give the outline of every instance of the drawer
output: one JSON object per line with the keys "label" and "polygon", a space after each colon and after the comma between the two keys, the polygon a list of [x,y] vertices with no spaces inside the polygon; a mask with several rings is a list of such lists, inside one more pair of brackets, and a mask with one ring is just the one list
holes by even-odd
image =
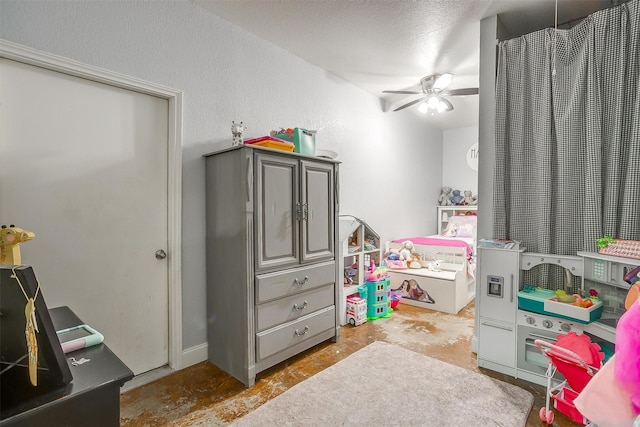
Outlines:
{"label": "drawer", "polygon": [[333,284],[322,287],[259,305],[256,309],[257,331],[261,331],[276,325],[290,321],[335,304],[335,292]]}
{"label": "drawer", "polygon": [[331,306],[290,322],[281,325],[263,332],[259,332],[256,336],[256,362],[267,358],[290,347],[300,343],[330,329],[335,328],[336,324],[335,306]]}
{"label": "drawer", "polygon": [[335,283],[336,268],[335,261],[331,261],[324,263],[260,275],[256,276],[256,304],[260,304],[275,299],[280,298],[327,285]]}

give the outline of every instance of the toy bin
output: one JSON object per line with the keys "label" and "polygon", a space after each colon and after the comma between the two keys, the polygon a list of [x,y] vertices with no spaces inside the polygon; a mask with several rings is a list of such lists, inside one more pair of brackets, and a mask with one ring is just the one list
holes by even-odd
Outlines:
{"label": "toy bin", "polygon": [[299,128],[292,129],[288,129],[287,132],[274,134],[275,137],[283,140],[292,142],[295,145],[294,152],[306,155],[315,156],[316,154],[316,146],[315,137],[316,131]]}
{"label": "toy bin", "polygon": [[244,141],[244,144],[258,146],[275,149],[291,152],[294,151],[295,146],[290,142],[281,139],[268,136],[264,136],[252,139]]}
{"label": "toy bin", "polygon": [[594,299],[592,307],[585,308],[567,303],[558,302],[552,299],[556,296],[553,290],[535,288],[537,289],[518,291],[518,305],[520,309],[541,314],[558,317],[585,324],[596,321],[601,317],[603,309],[603,301]]}

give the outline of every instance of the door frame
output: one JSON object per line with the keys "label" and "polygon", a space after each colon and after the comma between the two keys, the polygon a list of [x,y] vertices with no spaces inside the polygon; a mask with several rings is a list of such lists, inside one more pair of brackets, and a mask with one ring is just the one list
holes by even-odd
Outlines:
{"label": "door frame", "polygon": [[168,342],[168,363],[171,370],[183,369],[182,331],[181,248],[182,152],[182,114],[183,92],[173,89],[55,55],[2,39],[0,39],[0,57],[77,77],[157,97],[168,101],[168,168],[167,172],[168,182],[167,192],[168,246],[168,305],[169,309]]}

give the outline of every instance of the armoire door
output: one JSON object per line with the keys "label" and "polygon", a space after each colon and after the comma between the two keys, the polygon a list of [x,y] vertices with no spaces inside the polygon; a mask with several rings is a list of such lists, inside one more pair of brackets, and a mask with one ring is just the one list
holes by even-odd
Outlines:
{"label": "armoire door", "polygon": [[301,236],[301,261],[306,262],[326,260],[334,258],[334,218],[335,214],[334,185],[334,168],[332,164],[317,162],[301,161],[301,202],[303,209],[303,218],[301,222],[302,229]]}
{"label": "armoire door", "polygon": [[299,264],[299,218],[301,211],[299,201],[299,159],[260,153],[255,155],[256,171],[255,199],[256,237],[256,269],[260,270],[293,266]]}

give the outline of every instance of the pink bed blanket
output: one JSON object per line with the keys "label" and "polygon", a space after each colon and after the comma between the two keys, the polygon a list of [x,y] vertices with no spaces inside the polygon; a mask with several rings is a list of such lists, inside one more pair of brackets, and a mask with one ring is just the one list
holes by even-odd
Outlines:
{"label": "pink bed blanket", "polygon": [[406,241],[410,241],[415,244],[426,245],[438,246],[455,247],[465,247],[466,249],[467,258],[472,257],[472,248],[465,242],[460,240],[448,239],[444,239],[429,237],[409,237],[411,238],[396,239],[392,241],[395,243],[401,243]]}

